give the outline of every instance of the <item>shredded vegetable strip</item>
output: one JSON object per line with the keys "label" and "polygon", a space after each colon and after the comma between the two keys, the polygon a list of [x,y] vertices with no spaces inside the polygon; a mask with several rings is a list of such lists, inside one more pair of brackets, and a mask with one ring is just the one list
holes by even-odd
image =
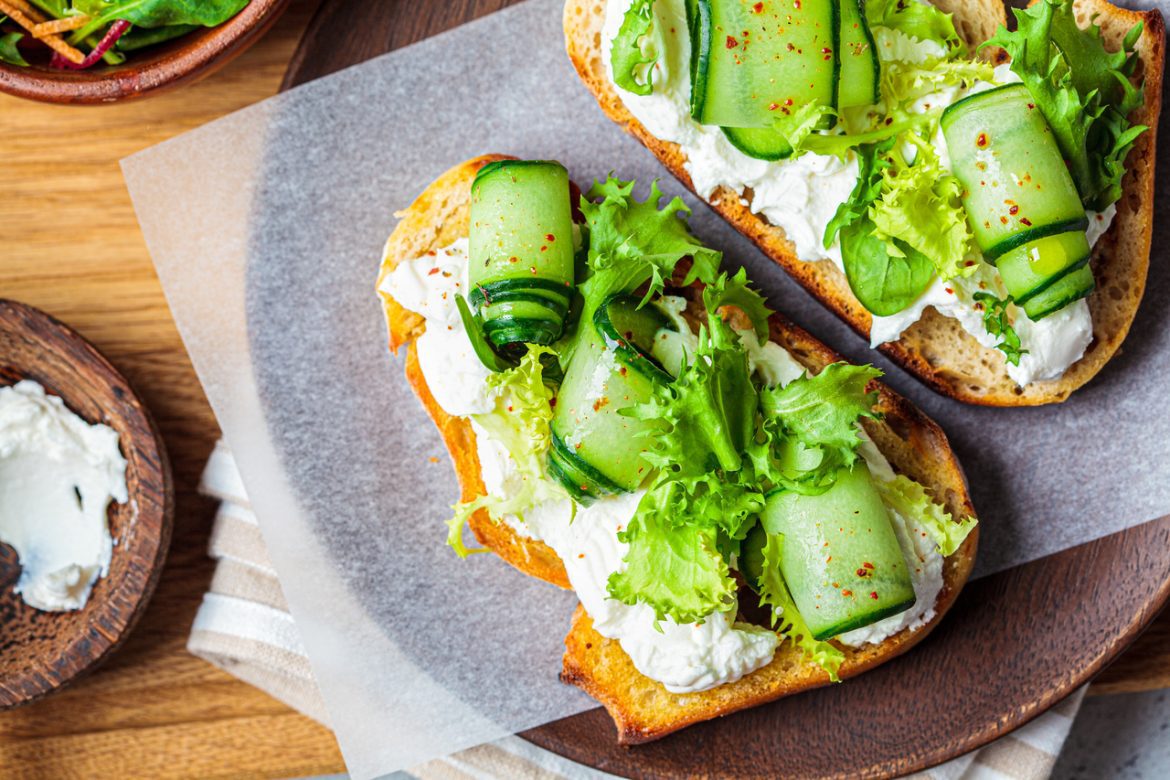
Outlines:
{"label": "shredded vegetable strip", "polygon": [[78,15],[69,17],[47,21],[35,25],[31,31],[33,36],[37,38],[42,38],[51,35],[55,35],[77,29],[85,25],[90,21],[90,17],[86,15]]}
{"label": "shredded vegetable strip", "polygon": [[[37,12],[21,0],[0,0],[0,11],[22,27],[35,35],[34,31],[38,24],[43,22],[44,18]],[[54,34],[50,34],[38,38],[55,52],[54,59],[59,59],[79,66],[87,58],[84,54]]]}
{"label": "shredded vegetable strip", "polygon": [[55,54],[50,62],[51,67],[79,70],[89,68],[100,60],[104,55],[131,26],[127,20],[116,20],[92,51],[80,61],[76,62],[59,57]]}
{"label": "shredded vegetable strip", "polygon": [[27,0],[6,0],[7,5],[16,8],[36,23],[41,23],[52,17],[47,17],[41,10],[34,6]]}

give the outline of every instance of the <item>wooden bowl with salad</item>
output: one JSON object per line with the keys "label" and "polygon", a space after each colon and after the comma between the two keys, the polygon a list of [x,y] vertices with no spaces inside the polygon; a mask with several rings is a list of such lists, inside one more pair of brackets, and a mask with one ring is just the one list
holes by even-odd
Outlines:
{"label": "wooden bowl with salad", "polygon": [[30,99],[63,104],[98,104],[145,96],[207,76],[247,49],[273,24],[287,5],[289,0],[0,0],[0,91]]}

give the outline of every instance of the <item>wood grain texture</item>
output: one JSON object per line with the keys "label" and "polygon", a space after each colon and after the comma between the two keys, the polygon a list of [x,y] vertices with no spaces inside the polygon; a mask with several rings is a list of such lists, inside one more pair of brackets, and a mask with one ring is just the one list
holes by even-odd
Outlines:
{"label": "wood grain texture", "polygon": [[[30,303],[68,322],[99,347],[138,390],[158,422],[171,457],[176,489],[176,516],[171,551],[152,603],[127,643],[97,672],[58,694],[24,708],[0,714],[0,764],[4,778],[285,777],[343,771],[333,736],[324,728],[184,651],[187,634],[214,567],[204,554],[215,505],[195,493],[199,474],[219,431],[179,339],[135,221],[117,163],[120,158],[273,94],[319,0],[293,0],[287,14],[261,42],[219,73],[194,86],[152,100],[97,109],[46,106],[0,95],[0,162],[6,177],[0,192],[0,234],[5,240],[0,268],[0,295]],[[459,0],[449,3],[331,1],[305,38],[315,46],[303,50],[287,81],[296,84],[438,32],[506,4],[500,0]],[[1170,687],[1170,616],[1165,616],[1101,679],[1110,691]],[[365,24],[367,12],[392,20],[393,26]]]}
{"label": "wood grain texture", "polygon": [[125,63],[115,66],[96,66],[83,71],[47,68],[35,63],[30,67],[19,67],[0,63],[0,92],[52,103],[79,104],[100,104],[152,95],[197,81],[218,70],[259,40],[273,25],[288,5],[289,0],[253,0],[233,18],[219,26],[195,31],[172,41],[131,54]]}
{"label": "wood grain texture", "polygon": [[130,500],[108,509],[108,528],[114,544],[107,574],[96,582],[83,609],[52,614],[32,608],[13,590],[21,569],[12,548],[4,547],[0,568],[0,710],[21,706],[55,691],[101,664],[123,643],[143,613],[156,586],[169,547],[173,514],[172,478],[164,446],[150,413],[123,377],[92,345],[59,321],[27,305],[0,299],[0,386],[27,379],[37,382],[89,423],[103,423],[117,431],[126,464],[125,478]]}
{"label": "wood grain texture", "polygon": [[6,175],[0,194],[0,235],[5,240],[0,267],[0,296],[32,304],[65,321],[94,343],[124,374],[154,414],[170,453],[176,490],[175,524],[170,553],[151,604],[128,641],[98,671],[58,694],[0,716],[0,775],[6,778],[285,777],[343,771],[342,760],[330,731],[186,652],[187,635],[214,568],[205,551],[216,505],[196,493],[199,474],[220,433],[176,330],[135,219],[117,161],[123,157],[276,93],[292,52],[320,0],[293,0],[287,13],[263,40],[220,72],[196,85],[153,99],[97,108],[44,105],[0,94],[0,164]]}

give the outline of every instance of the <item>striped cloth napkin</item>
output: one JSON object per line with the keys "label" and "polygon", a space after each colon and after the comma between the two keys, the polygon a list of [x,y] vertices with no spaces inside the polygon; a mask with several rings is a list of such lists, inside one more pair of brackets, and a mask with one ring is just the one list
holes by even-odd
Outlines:
{"label": "striped cloth napkin", "polygon": [[[272,565],[233,458],[221,441],[207,463],[199,490],[221,502],[210,540],[209,555],[218,561],[215,575],[196,617],[188,643],[188,650],[327,726],[327,711],[311,672],[310,665]],[[1042,780],[1049,777],[1086,691],[1081,688],[1046,714],[984,748],[913,776],[917,780]],[[408,774],[423,780],[476,777],[540,780],[563,778],[574,780],[614,777],[566,760],[514,736],[479,746],[410,769]]]}

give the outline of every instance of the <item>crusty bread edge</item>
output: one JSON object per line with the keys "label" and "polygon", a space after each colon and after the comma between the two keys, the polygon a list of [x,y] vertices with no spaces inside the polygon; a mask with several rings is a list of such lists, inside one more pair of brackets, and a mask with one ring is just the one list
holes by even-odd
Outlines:
{"label": "crusty bread edge", "polygon": [[[1146,26],[1137,45],[1145,73],[1145,105],[1137,112],[1136,121],[1150,126],[1130,154],[1125,197],[1111,231],[1095,250],[1093,265],[1100,289],[1090,300],[1094,323],[1094,338],[1085,355],[1058,380],[1035,382],[1019,389],[1007,374],[1002,353],[979,345],[958,323],[930,309],[899,340],[879,346],[882,352],[937,391],[967,403],[997,406],[1023,406],[1060,402],[1098,373],[1120,347],[1136,314],[1146,279],[1153,217],[1155,141],[1160,110],[1165,38],[1163,21],[1159,11],[1136,12],[1118,8],[1105,0],[1076,0],[1079,16],[1097,15],[1107,38],[1115,47],[1126,29],[1141,20]],[[709,198],[711,207],[757,246],[822,303],[868,340],[871,316],[854,297],[843,274],[828,261],[809,263],[799,260],[783,232],[752,213],[739,194],[722,187]],[[566,0],[563,21],[568,55],[579,75],[607,115],[643,143],[692,192],[695,188],[684,166],[686,160],[677,144],[657,140],[626,108],[600,62],[604,0]],[[1005,11],[1000,0],[936,0],[936,4],[955,14],[958,26],[970,37],[976,37],[965,22],[979,18],[1003,22]],[[979,365],[988,376],[975,377],[969,367]],[[960,343],[961,355],[952,346]]]}
{"label": "crusty bread edge", "polygon": [[[607,669],[627,664],[627,680],[643,693],[671,697],[661,685],[639,674],[616,642],[605,640],[594,632],[588,618],[579,607],[567,640],[562,678],[583,688],[608,708],[618,727],[620,742],[633,743],[654,739],[698,721],[740,710],[829,682],[821,669],[804,661],[785,643],[769,666],[733,684],[690,696],[686,704],[650,711],[640,710],[599,672],[597,655],[605,652]],[[897,469],[927,486],[955,517],[975,516],[962,470],[941,429],[901,396],[875,381],[883,420],[866,422],[867,431]],[[467,232],[470,182],[479,168],[502,155],[486,155],[457,165],[438,178],[403,213],[386,246],[377,286],[398,263],[444,247]],[[426,329],[423,318],[400,307],[393,298],[379,290],[388,326],[391,351],[407,346],[406,377],[442,435],[454,463],[464,501],[484,492],[473,432],[466,420],[447,415],[436,402],[420,370],[414,342]],[[945,563],[944,587],[936,603],[936,617],[920,629],[902,632],[880,644],[860,651],[849,651],[840,676],[849,678],[903,652],[922,639],[950,607],[974,566],[978,528]],[[517,535],[508,525],[493,523],[484,511],[473,516],[471,526],[479,541],[519,570],[562,587],[569,587],[562,563],[546,544]],[[778,313],[770,321],[771,337],[803,364],[814,371],[842,358]],[[796,671],[780,679],[773,672],[788,663]]]}
{"label": "crusty bread edge", "polygon": [[[468,233],[471,182],[480,168],[493,161],[508,158],[502,155],[484,155],[464,162],[448,170],[425,189],[408,208],[397,214],[400,220],[386,243],[376,288],[383,305],[389,333],[389,347],[394,354],[406,346],[405,374],[408,381],[442,436],[457,474],[462,500],[471,500],[485,492],[474,433],[468,420],[447,414],[437,403],[428,387],[419,364],[415,340],[425,331],[425,321],[421,316],[405,309],[381,289],[384,279],[400,262],[442,249]],[[505,524],[493,522],[484,509],[471,516],[469,525],[478,541],[524,573],[566,589],[570,587],[563,565],[553,549],[542,542],[522,537]]]}

